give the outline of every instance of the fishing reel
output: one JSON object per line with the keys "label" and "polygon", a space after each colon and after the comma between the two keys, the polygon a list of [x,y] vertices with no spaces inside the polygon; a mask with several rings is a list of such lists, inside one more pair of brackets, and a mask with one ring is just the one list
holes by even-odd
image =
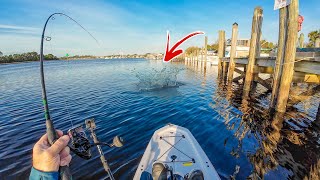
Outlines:
{"label": "fishing reel", "polygon": [[103,155],[102,151],[100,146],[118,147],[122,147],[124,142],[122,138],[118,136],[113,137],[113,142],[114,143],[110,144],[104,142],[100,142],[97,137],[94,131],[96,129],[96,125],[94,121],[94,119],[89,119],[85,121],[86,129],[90,131],[91,133],[91,137],[93,141],[93,143],[92,144],[87,136],[82,124],[74,128],[68,130],[68,134],[71,140],[68,145],[71,151],[73,152],[80,157],[87,160],[91,158],[92,154],[91,153],[91,147],[96,146],[97,146],[99,151],[100,155]]}

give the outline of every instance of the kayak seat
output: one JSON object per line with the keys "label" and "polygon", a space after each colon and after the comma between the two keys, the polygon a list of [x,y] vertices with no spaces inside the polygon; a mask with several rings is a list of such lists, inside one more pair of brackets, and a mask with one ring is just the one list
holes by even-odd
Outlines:
{"label": "kayak seat", "polygon": [[153,180],[153,179],[152,175],[148,172],[147,171],[143,171],[141,175],[140,180]]}
{"label": "kayak seat", "polygon": [[152,176],[149,172],[145,171],[144,171],[141,173],[140,180],[153,180],[152,177]]}
{"label": "kayak seat", "polygon": [[168,168],[166,167],[161,163],[154,163],[153,166],[152,170],[152,174],[153,180],[167,180]]}
{"label": "kayak seat", "polygon": [[188,180],[204,180],[203,172],[200,170],[194,170],[190,173],[186,175],[188,176],[185,178]]}

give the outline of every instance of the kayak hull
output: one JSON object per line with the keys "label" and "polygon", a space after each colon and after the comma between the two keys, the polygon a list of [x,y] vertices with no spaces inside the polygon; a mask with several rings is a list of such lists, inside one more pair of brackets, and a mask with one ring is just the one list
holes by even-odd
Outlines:
{"label": "kayak hull", "polygon": [[164,164],[172,169],[173,173],[179,175],[183,177],[191,172],[195,170],[201,170],[204,176],[204,179],[208,179],[212,180],[216,179],[220,179],[218,174],[202,148],[188,129],[175,125],[169,124],[157,130],[153,135],[147,147],[134,176],[134,180],[140,180],[142,174],[152,174],[152,167],[154,163],[160,163]]}

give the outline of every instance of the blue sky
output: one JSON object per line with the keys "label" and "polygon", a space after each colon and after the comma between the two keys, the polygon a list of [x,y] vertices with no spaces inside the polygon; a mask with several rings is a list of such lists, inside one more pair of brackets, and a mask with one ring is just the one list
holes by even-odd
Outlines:
{"label": "blue sky", "polygon": [[[0,50],[5,54],[18,53],[32,51],[39,51],[41,31],[47,17],[53,12],[63,12],[74,18],[96,37],[100,43],[100,46],[81,29],[64,17],[57,17],[49,22],[47,35],[52,37],[51,41],[45,43],[45,53],[51,53],[61,56],[66,53],[73,54],[86,54],[103,55],[123,53],[125,54],[155,52],[164,52],[166,43],[166,31],[170,30],[171,40],[171,45],[184,36],[193,31],[204,31],[208,37],[210,44],[217,40],[218,30],[225,30],[228,39],[231,35],[231,27],[234,22],[239,23],[239,38],[250,38],[251,23],[254,7],[261,6],[264,10],[263,33],[262,38],[277,43],[278,29],[278,11],[273,10],[274,0],[229,0],[211,1],[177,0],[166,1],[154,0],[150,1],[144,0],[135,1],[123,0],[89,0],[85,1],[79,0],[2,0],[0,8]],[[305,35],[312,30],[320,30],[320,0],[300,0],[300,12],[305,18],[302,31]],[[195,36],[180,47],[185,48],[189,46],[202,46],[204,42],[204,36]]]}

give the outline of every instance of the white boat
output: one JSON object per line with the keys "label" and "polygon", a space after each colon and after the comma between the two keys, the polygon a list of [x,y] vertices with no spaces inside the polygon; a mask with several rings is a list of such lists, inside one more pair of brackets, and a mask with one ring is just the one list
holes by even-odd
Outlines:
{"label": "white boat", "polygon": [[199,179],[212,180],[220,179],[220,178],[214,167],[201,147],[189,130],[185,128],[176,125],[168,124],[162,128],[158,129],[153,135],[144,153],[133,179],[136,180],[150,180],[154,179],[159,180],[173,179],[182,180],[186,179],[189,180]]}

